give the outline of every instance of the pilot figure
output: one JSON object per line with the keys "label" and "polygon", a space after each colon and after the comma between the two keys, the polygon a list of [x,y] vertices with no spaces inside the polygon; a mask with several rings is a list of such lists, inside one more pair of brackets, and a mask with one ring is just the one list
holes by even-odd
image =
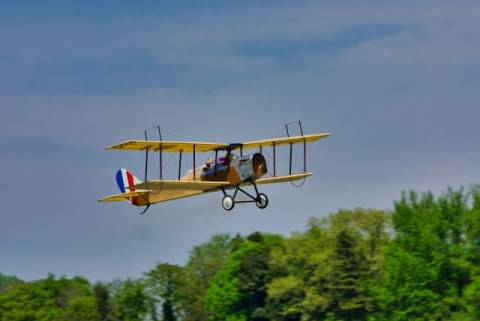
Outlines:
{"label": "pilot figure", "polygon": [[203,169],[203,171],[206,171],[213,165],[214,161],[212,158],[208,158],[210,159],[207,159],[205,166]]}
{"label": "pilot figure", "polygon": [[227,154],[225,156],[221,157],[218,158],[218,162],[219,162],[224,165],[229,165],[232,160],[234,159],[234,155],[230,152],[227,152]]}
{"label": "pilot figure", "polygon": [[[229,165],[231,161],[235,158],[233,154],[230,152],[226,152],[228,153],[224,156],[219,157],[217,160],[218,163],[224,165]],[[207,160],[203,169],[203,171],[206,171],[211,168],[214,164],[214,159],[212,158],[207,159]]]}

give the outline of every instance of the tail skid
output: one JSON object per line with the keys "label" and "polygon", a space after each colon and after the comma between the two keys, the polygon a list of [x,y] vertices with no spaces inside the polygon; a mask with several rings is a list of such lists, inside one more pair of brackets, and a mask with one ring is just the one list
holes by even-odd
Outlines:
{"label": "tail skid", "polygon": [[141,215],[142,215],[146,213],[149,208],[151,204],[149,203],[148,203],[145,208],[141,213],[138,214]]}

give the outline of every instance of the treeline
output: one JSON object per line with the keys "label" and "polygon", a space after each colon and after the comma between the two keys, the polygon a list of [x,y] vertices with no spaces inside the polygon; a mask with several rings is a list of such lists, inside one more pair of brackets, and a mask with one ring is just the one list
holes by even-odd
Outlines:
{"label": "treeline", "polygon": [[440,320],[465,321],[480,320],[480,187],[468,190],[448,191],[437,199],[430,193],[404,193],[391,212],[359,209],[339,211],[323,219],[311,218],[304,232],[295,233],[288,237],[257,232],[245,237],[222,234],[213,236],[209,241],[193,248],[185,266],[163,263],[158,264],[140,279],[117,280],[112,282],[91,284],[84,278],[56,278],[51,275],[44,279],[31,282],[24,282],[14,277],[0,274],[0,321],[141,321],[145,320],[184,321],[320,321]]}

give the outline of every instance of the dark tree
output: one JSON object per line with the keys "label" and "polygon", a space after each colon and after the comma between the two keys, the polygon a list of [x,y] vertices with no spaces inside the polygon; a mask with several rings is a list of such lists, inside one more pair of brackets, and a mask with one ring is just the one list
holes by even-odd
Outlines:
{"label": "dark tree", "polygon": [[341,231],[336,238],[336,244],[333,259],[333,267],[327,288],[332,298],[332,302],[329,309],[330,313],[338,317],[338,319],[353,320],[365,320],[367,311],[366,307],[367,299],[362,283],[365,277],[365,261],[357,251],[355,238],[346,231]]}
{"label": "dark tree", "polygon": [[162,321],[176,321],[177,319],[175,316],[172,303],[171,301],[167,299],[167,300],[164,301],[162,305]]}
{"label": "dark tree", "polygon": [[105,283],[101,282],[97,282],[93,287],[97,309],[98,313],[100,317],[100,321],[107,321],[110,310],[109,301],[110,295],[108,286]]}

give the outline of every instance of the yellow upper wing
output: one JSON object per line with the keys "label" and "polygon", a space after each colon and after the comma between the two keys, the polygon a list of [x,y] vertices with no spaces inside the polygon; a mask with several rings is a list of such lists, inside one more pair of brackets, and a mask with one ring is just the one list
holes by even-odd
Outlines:
{"label": "yellow upper wing", "polygon": [[165,152],[193,152],[194,150],[197,152],[204,152],[211,151],[217,149],[228,148],[229,144],[214,143],[202,142],[194,142],[172,141],[155,141],[133,140],[129,140],[119,144],[110,146],[105,149],[110,150],[136,150],[138,151],[143,150],[156,151],[160,151],[160,149]]}
{"label": "yellow upper wing", "polygon": [[318,134],[314,134],[299,136],[295,136],[280,138],[253,141],[245,142],[241,145],[244,149],[274,146],[272,145],[278,146],[291,144],[304,143],[302,142],[310,143],[329,136],[332,134],[328,133],[320,133]]}
{"label": "yellow upper wing", "polygon": [[205,152],[217,150],[234,149],[244,148],[245,149],[262,147],[277,146],[292,144],[303,143],[303,142],[310,143],[329,136],[332,134],[328,133],[320,133],[318,134],[312,134],[308,135],[269,139],[245,142],[243,143],[227,144],[221,143],[199,142],[171,141],[156,141],[134,140],[129,140],[116,145],[113,145],[106,148],[108,150],[129,150],[140,151],[144,150],[170,152]]}

